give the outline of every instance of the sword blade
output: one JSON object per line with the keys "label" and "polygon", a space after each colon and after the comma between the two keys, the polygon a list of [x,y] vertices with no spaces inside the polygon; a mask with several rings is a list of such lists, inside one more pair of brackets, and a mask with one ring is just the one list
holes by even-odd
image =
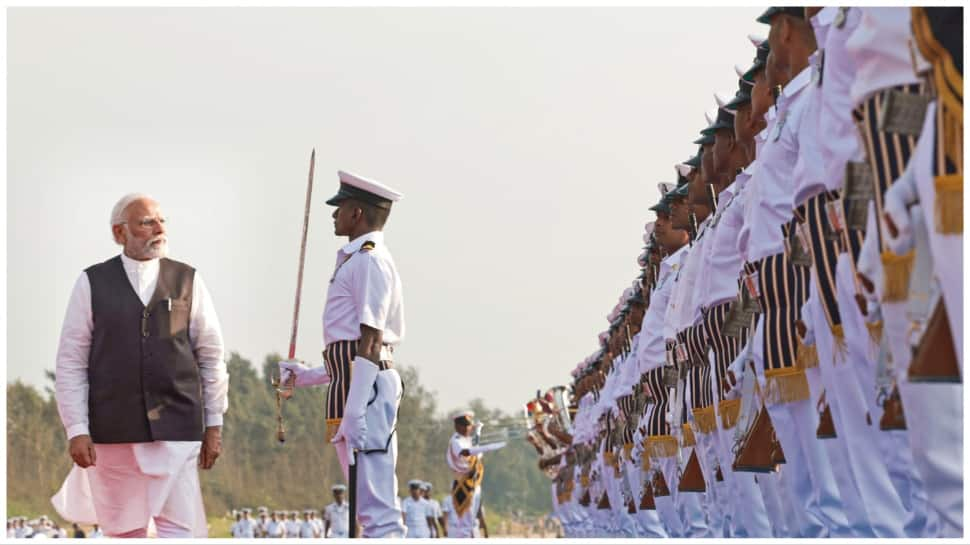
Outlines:
{"label": "sword blade", "polygon": [[291,333],[288,356],[289,359],[293,359],[295,355],[300,305],[307,240],[308,229],[315,160],[315,147],[311,153],[306,195],[305,209],[301,240],[298,270],[297,282]]}

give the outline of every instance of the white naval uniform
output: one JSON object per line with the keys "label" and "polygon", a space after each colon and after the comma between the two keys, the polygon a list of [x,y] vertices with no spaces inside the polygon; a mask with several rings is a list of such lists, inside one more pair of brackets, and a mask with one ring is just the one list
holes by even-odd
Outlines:
{"label": "white naval uniform", "polygon": [[[465,474],[471,470],[471,457],[477,455],[481,461],[484,455],[473,446],[471,437],[467,437],[454,433],[451,438],[446,456],[446,460],[453,473],[456,480],[463,478]],[[481,485],[475,488],[473,497],[468,508],[463,514],[459,515],[456,510],[453,501],[450,504],[451,512],[454,516],[455,524],[449,527],[449,537],[460,538],[467,538],[474,537],[474,533],[478,527],[478,520],[477,515],[480,508],[481,494]],[[472,456],[463,456],[459,453],[467,448]]]}
{"label": "white naval uniform", "polygon": [[[897,378],[908,422],[921,424],[908,426],[913,439],[913,461],[925,482],[929,502],[940,521],[940,537],[956,537],[962,535],[963,504],[962,500],[963,472],[961,441],[963,425],[963,383],[910,383],[903,370],[910,366],[899,364]],[[932,172],[937,102],[929,106],[918,143],[902,176],[886,193],[885,209],[899,229],[900,237],[913,239],[922,235],[928,244],[917,249],[917,259],[931,259],[934,279],[938,283],[954,340],[957,359],[962,372],[962,235],[945,235],[937,232],[935,226],[935,189]],[[918,255],[928,250],[931,256]],[[919,203],[907,209],[914,201]]]}
{"label": "white naval uniform", "polygon": [[267,524],[267,538],[279,538],[284,537],[285,531],[285,525],[284,521],[276,521],[270,520]]}
{"label": "white naval uniform", "polygon": [[429,514],[436,523],[434,527],[432,527],[432,537],[444,537],[439,535],[440,531],[437,527],[440,519],[443,515],[440,503],[432,497],[433,498],[426,498],[429,504]]}
{"label": "white naval uniform", "polygon": [[256,527],[255,520],[243,517],[238,523],[240,535],[237,537],[247,538],[251,539],[255,537],[255,533]]}
{"label": "white naval uniform", "polygon": [[431,530],[426,519],[432,515],[430,503],[421,496],[416,500],[409,496],[401,502],[401,508],[405,521],[404,523],[407,528],[405,538],[431,538]]}
{"label": "white naval uniform", "polygon": [[295,538],[299,537],[300,532],[301,522],[297,520],[293,520],[287,519],[284,525],[286,537],[291,538]]}
{"label": "white naval uniform", "polygon": [[316,532],[315,526],[311,520],[303,520],[300,524],[298,535],[299,538],[312,538],[317,537]]}
{"label": "white naval uniform", "polygon": [[345,538],[349,536],[349,506],[347,502],[338,504],[334,502],[326,506],[324,513],[324,517],[330,526],[326,538]]}
{"label": "white naval uniform", "polygon": [[[382,344],[393,347],[404,337],[404,313],[401,281],[381,231],[374,231],[355,238],[338,250],[333,278],[329,286],[323,318],[324,338],[326,346],[338,341],[353,341],[361,338],[361,324],[382,331]],[[362,453],[357,456],[357,515],[362,528],[363,537],[403,537],[404,531],[398,500],[398,484],[395,472],[397,456],[397,436],[394,432],[397,422],[397,410],[403,390],[400,376],[395,369],[387,369],[377,374],[377,399],[368,405],[366,412],[367,433],[364,449],[386,449],[382,452]],[[346,479],[348,475],[347,449],[345,440],[334,444]],[[368,241],[375,246],[369,250],[360,249]],[[351,424],[345,419],[342,426]]]}
{"label": "white naval uniform", "polygon": [[[149,519],[154,518],[161,537],[207,537],[207,528],[198,473],[198,458],[202,441],[156,441],[143,443],[95,444],[96,465],[83,470],[75,464],[61,488],[51,501],[59,514],[69,521],[90,524],[97,521],[109,536],[147,530]],[[87,369],[93,329],[91,289],[87,274],[83,272],[76,282],[69,301],[58,349],[56,371],[56,397],[58,408],[68,439],[88,433],[88,388]],[[199,366],[206,426],[221,426],[227,406],[228,376],[223,358],[224,350],[220,325],[210,296],[200,275],[196,270],[189,320],[189,335]],[[151,298],[158,282],[159,260],[137,261],[122,255],[121,260],[131,286],[145,305]]]}
{"label": "white naval uniform", "polygon": [[450,494],[444,497],[441,502],[441,509],[446,519],[446,528],[449,538],[454,537],[453,534],[458,525],[458,518],[453,506],[453,501]]}

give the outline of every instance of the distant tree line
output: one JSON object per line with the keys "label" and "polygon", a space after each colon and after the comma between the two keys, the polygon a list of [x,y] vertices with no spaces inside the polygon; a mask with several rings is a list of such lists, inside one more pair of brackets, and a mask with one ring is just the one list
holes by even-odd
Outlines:
{"label": "distant tree line", "polygon": [[[273,509],[321,508],[331,501],[330,486],[343,480],[333,447],[325,443],[325,388],[301,389],[283,405],[287,441],[281,445],[276,439],[276,394],[266,378],[276,371],[277,354],[265,357],[261,376],[249,361],[233,353],[227,365],[230,375],[230,409],[226,415],[223,432],[223,452],[213,470],[201,472],[206,509],[210,516],[219,516],[236,507],[265,505]],[[42,392],[19,381],[7,385],[7,483],[8,515],[54,514],[49,499],[57,491],[71,467],[66,440],[53,396],[53,373],[48,372],[49,383]],[[398,365],[405,387],[398,429],[398,478],[401,496],[407,495],[406,484],[412,477],[432,482],[436,498],[449,492],[452,477],[443,457],[454,427],[446,417],[436,417],[437,405],[435,394],[421,386],[416,368]],[[484,491],[486,509],[495,514],[541,515],[550,511],[550,481],[537,469],[534,449],[522,439],[512,439],[506,448],[487,456]],[[519,421],[487,406],[478,398],[468,404],[482,421],[518,425]],[[465,387],[467,377],[456,377],[455,387]],[[478,393],[469,389],[468,396]]]}

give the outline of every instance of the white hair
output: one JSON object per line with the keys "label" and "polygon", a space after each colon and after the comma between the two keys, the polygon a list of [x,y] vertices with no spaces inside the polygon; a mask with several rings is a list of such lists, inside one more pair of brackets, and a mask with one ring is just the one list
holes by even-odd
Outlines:
{"label": "white hair", "polygon": [[121,224],[126,222],[126,218],[124,217],[124,213],[127,207],[134,202],[142,199],[155,201],[155,199],[149,195],[142,193],[131,193],[124,196],[116,203],[112,209],[110,223],[111,226]]}

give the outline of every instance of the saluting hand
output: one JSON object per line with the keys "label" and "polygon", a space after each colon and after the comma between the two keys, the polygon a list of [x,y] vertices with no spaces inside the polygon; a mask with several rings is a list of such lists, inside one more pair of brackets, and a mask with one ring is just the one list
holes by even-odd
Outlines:
{"label": "saluting hand", "polygon": [[69,444],[69,453],[74,462],[81,468],[86,468],[95,465],[96,459],[96,455],[94,445],[89,435],[84,434],[71,438]]}
{"label": "saluting hand", "polygon": [[199,464],[200,468],[206,470],[211,469],[214,465],[216,460],[221,453],[221,426],[211,426],[206,428],[199,458]]}

